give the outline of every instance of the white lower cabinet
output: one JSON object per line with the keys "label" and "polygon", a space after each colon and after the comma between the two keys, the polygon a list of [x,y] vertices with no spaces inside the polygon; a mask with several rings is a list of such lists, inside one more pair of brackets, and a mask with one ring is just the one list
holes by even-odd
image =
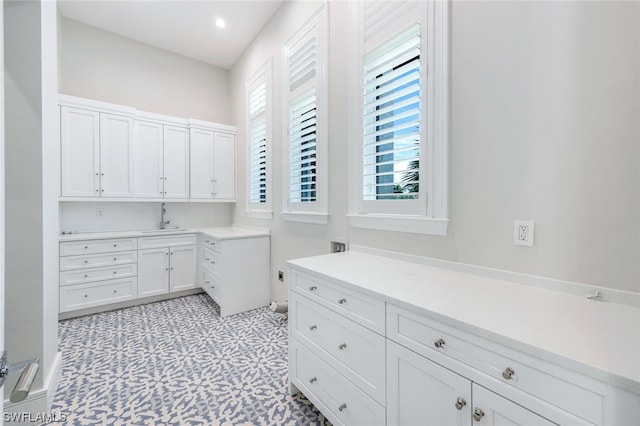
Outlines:
{"label": "white lower cabinet", "polygon": [[269,305],[270,300],[270,236],[259,236],[235,238],[220,238],[202,233],[200,237],[199,252],[199,264],[198,281],[201,288],[207,292],[220,308],[220,315],[223,317]]}
{"label": "white lower cabinet", "polygon": [[139,250],[138,255],[138,292],[137,297],[147,297],[169,293],[169,248],[156,248],[150,249]]}
{"label": "white lower cabinet", "polygon": [[[309,272],[291,263],[289,273],[289,359],[291,392],[302,391],[333,424],[356,425],[384,424],[388,426],[441,425],[451,426],[496,425],[546,426],[551,425],[612,426],[637,424],[640,413],[640,396],[527,353],[521,352],[441,321],[407,303],[400,306],[370,290],[359,292],[358,285],[337,278],[334,269],[322,275],[316,268]],[[321,264],[328,265],[323,256]]]}

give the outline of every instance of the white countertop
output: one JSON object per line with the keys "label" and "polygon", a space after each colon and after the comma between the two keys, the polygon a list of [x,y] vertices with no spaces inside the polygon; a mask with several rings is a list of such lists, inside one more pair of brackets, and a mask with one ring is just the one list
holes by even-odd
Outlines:
{"label": "white countertop", "polygon": [[362,253],[349,251],[340,253],[293,260],[287,263],[309,272],[327,276],[348,286],[354,286],[366,293],[377,295],[387,301],[425,314],[514,349],[530,354],[640,395],[640,309],[632,306],[592,300],[577,296],[475,275]]}
{"label": "white countertop", "polygon": [[271,232],[267,229],[263,229],[238,226],[227,226],[223,227],[195,228],[183,228],[159,230],[133,230],[123,231],[97,232],[77,233],[60,235],[59,241],[72,241],[98,239],[142,237],[148,236],[171,235],[197,233],[201,233],[221,239],[233,239],[269,236]]}

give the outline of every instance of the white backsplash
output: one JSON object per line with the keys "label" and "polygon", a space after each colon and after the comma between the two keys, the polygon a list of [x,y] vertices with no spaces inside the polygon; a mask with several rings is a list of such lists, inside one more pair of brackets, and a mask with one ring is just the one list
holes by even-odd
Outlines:
{"label": "white backsplash", "polygon": [[[60,232],[94,232],[151,229],[159,229],[161,202],[60,202]],[[166,202],[166,219],[171,221],[170,226],[175,226],[191,228],[230,225],[232,205],[227,203],[190,203]]]}

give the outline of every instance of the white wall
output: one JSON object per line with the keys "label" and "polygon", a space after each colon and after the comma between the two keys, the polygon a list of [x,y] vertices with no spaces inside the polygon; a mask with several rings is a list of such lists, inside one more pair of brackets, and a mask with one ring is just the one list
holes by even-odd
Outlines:
{"label": "white wall", "polygon": [[[38,356],[42,365],[32,388],[32,394],[42,392],[55,368],[57,345],[57,284],[58,246],[57,242],[58,210],[56,193],[52,188],[56,183],[57,166],[50,161],[56,143],[55,104],[50,102],[56,97],[56,16],[54,3],[43,4],[34,1],[4,2],[5,46],[5,110],[6,206],[5,227],[6,231],[5,274],[6,285],[5,306],[5,319],[6,347],[9,353],[9,362],[14,363]],[[5,387],[5,396],[10,392],[17,378],[10,376]],[[46,411],[46,397],[38,401],[38,411]]]}
{"label": "white wall", "polygon": [[[346,76],[347,4],[331,1],[330,112],[330,224],[325,226],[285,223],[279,213],[282,197],[282,106],[280,101],[282,70],[281,43],[297,29],[299,23],[315,11],[319,3],[287,2],[282,6],[231,70],[232,119],[240,129],[238,158],[245,159],[244,81],[271,55],[274,61],[274,133],[273,138],[274,202],[275,218],[271,221],[248,219],[244,213],[245,200],[240,198],[234,215],[237,222],[272,228],[273,299],[286,298],[286,287],[273,278],[286,259],[328,252],[330,238],[344,238],[356,244],[624,290],[640,291],[640,128],[640,27],[640,2],[452,2],[451,45],[450,226],[446,238],[351,228],[344,217],[347,212],[347,121]],[[512,245],[513,219],[530,219],[536,222],[536,243],[532,249]],[[246,186],[244,163],[238,166],[238,189]]]}
{"label": "white wall", "polygon": [[229,106],[229,74],[226,70],[90,26],[62,16],[60,29],[59,66],[61,93],[131,106],[140,110],[186,118],[194,118],[232,125]]}

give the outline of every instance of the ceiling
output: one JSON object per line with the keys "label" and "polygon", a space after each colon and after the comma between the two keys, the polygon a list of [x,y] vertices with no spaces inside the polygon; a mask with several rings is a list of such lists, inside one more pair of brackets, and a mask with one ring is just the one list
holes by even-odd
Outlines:
{"label": "ceiling", "polygon": [[[57,4],[61,15],[141,42],[167,50],[226,69],[231,67],[281,4],[283,0],[230,0],[226,1],[154,0],[58,0]],[[219,18],[225,19],[226,25],[224,29],[216,28],[215,21]]]}

